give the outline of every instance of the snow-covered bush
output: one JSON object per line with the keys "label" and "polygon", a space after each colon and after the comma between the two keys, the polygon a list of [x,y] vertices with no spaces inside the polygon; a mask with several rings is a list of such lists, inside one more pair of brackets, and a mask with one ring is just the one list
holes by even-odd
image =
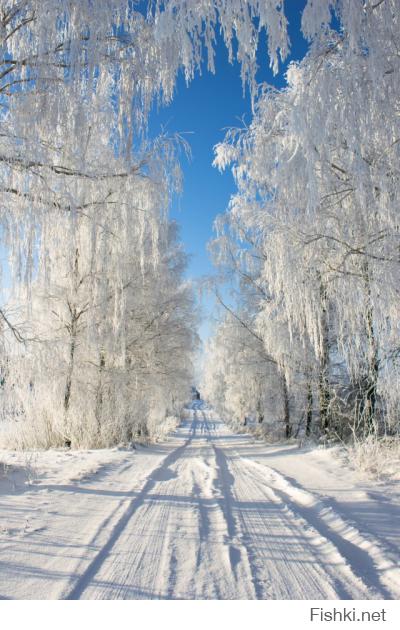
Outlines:
{"label": "snow-covered bush", "polygon": [[385,477],[394,477],[399,478],[400,462],[400,442],[398,436],[393,436],[379,437],[375,435],[370,435],[363,439],[359,439],[355,438],[352,444],[348,448],[349,460],[354,467],[361,470],[374,477],[382,478]]}

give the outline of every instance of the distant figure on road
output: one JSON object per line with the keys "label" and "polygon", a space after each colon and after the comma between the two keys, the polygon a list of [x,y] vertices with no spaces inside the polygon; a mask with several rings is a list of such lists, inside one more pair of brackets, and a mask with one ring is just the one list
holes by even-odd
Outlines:
{"label": "distant figure on road", "polygon": [[192,389],[192,400],[201,400],[200,392],[198,391],[196,387],[193,386]]}

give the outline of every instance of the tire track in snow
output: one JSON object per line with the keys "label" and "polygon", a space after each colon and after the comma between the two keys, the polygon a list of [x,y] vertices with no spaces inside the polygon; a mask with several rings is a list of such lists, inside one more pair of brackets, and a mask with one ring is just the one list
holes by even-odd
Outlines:
{"label": "tire track in snow", "polygon": [[195,428],[196,420],[192,422],[191,434],[184,444],[174,449],[150,475],[142,489],[130,503],[116,523],[113,527],[108,539],[79,578],[65,599],[79,599],[86,588],[93,580],[112,549],[117,542],[128,523],[138,509],[144,505],[146,498],[154,488],[158,481],[162,480],[169,467],[179,459],[191,443],[196,432]]}
{"label": "tire track in snow", "polygon": [[105,542],[67,595],[67,599],[89,598],[226,599],[364,599],[390,597],[390,592],[379,578],[374,561],[370,559],[369,550],[352,543],[336,529],[333,533],[323,514],[297,496],[300,491],[272,469],[240,456],[235,435],[200,405],[192,411],[193,420],[182,425],[176,437],[184,442],[169,453],[147,478],[142,488],[118,514],[110,515],[108,523],[109,531]]}
{"label": "tire track in snow", "polygon": [[[267,538],[271,519],[266,518],[267,513],[266,506],[275,505],[275,519],[279,512],[277,506],[281,506],[279,517],[283,521],[282,525],[293,532],[294,539],[305,519],[301,515],[288,511],[288,503],[273,490],[266,485],[266,479],[262,478],[259,488],[251,482],[252,470],[246,467],[247,462],[251,467],[254,462],[239,457],[244,466],[232,468],[235,474],[230,471],[229,463],[238,459],[237,454],[228,443],[225,449],[230,457],[225,456],[223,448],[218,448],[213,444],[219,464],[223,489],[225,512],[231,537],[238,537],[237,524],[239,519],[246,533],[241,535],[241,541],[249,561],[252,578],[258,598],[272,597],[276,598],[286,597],[293,598],[290,592],[285,594],[286,584],[283,593],[276,594],[277,575],[272,581],[266,574],[266,565],[260,567],[260,548],[254,549],[254,541],[260,537],[260,531],[265,530],[261,538]],[[307,598],[321,597],[326,598],[338,597],[342,599],[350,599],[354,597],[376,597],[378,592],[374,583],[363,584],[357,571],[350,572],[350,581],[347,566],[344,577],[326,567],[326,572],[322,571],[322,584],[326,578],[328,588],[321,589],[321,553],[318,547],[329,545],[331,552],[337,550],[330,538],[322,535],[327,533],[315,527],[306,541],[315,571],[306,571],[299,582],[298,576],[303,572],[288,571],[292,576],[294,589],[299,589],[299,598],[304,591],[304,586],[308,579],[313,592],[317,591],[317,595],[309,594]],[[235,486],[243,485],[245,480],[245,496],[261,493],[262,501],[253,501],[248,503],[254,518],[246,514],[249,510],[243,510],[243,503],[236,499]],[[280,561],[285,563],[288,570],[289,557],[292,564],[307,565],[305,561],[296,559],[296,554],[290,551],[290,546],[283,551]],[[337,555],[338,560],[346,564],[346,560]],[[276,567],[271,566],[271,574],[275,573]],[[237,511],[237,519],[233,513]],[[276,551],[271,547],[269,551]],[[282,576],[278,576],[282,583]]]}
{"label": "tire track in snow", "polygon": [[400,594],[400,569],[392,548],[375,539],[372,535],[364,535],[351,523],[346,520],[345,515],[339,513],[335,508],[334,503],[328,505],[321,499],[305,489],[299,484],[270,467],[246,459],[253,469],[258,471],[264,482],[268,480],[274,492],[290,509],[335,546],[355,576],[369,589],[376,599],[390,599],[397,598]]}
{"label": "tire track in snow", "polygon": [[278,502],[265,483],[259,488],[253,481],[246,467],[239,467],[223,454],[224,459],[223,470],[227,470],[231,480],[230,510],[232,514],[236,514],[236,537],[245,549],[256,594],[257,599],[320,599],[340,597],[351,598],[350,593],[340,584],[333,584],[321,566],[321,558],[316,556],[311,540],[304,536],[299,525],[285,513],[285,506]]}
{"label": "tire track in snow", "polygon": [[[292,511],[287,501],[276,493],[275,489],[268,484],[268,477],[255,474],[253,469],[246,465],[247,475],[247,483],[262,499],[255,514],[251,506],[249,510],[243,509],[240,515],[244,528],[250,530],[253,544],[258,541],[256,553],[256,563],[264,556],[268,558],[267,562],[272,579],[273,597],[279,599],[370,599],[376,597],[376,590],[372,593],[362,581],[354,574],[344,558],[330,540],[297,513]],[[239,459],[234,465],[237,472],[235,478],[240,480],[240,495],[245,491],[242,485],[244,477],[238,472],[243,464]],[[263,501],[269,503],[270,518],[266,521],[262,514],[265,509]]]}
{"label": "tire track in snow", "polygon": [[[300,553],[292,553],[290,545],[276,544],[280,536],[271,535],[273,531],[288,532],[287,538],[293,542],[298,533],[298,528],[285,512],[285,506],[277,507],[276,497],[263,481],[261,489],[252,482],[251,473],[246,466],[236,467],[232,466],[232,444],[224,444],[224,436],[219,436],[223,442],[219,448],[213,442],[213,436],[209,430],[207,419],[203,411],[204,419],[216,458],[218,473],[216,483],[220,493],[219,503],[223,512],[228,534],[227,542],[229,548],[232,571],[236,573],[237,567],[245,564],[247,571],[241,578],[251,581],[256,599],[292,598],[294,592],[298,598],[326,598],[330,597],[351,598],[351,594],[336,578],[325,587],[321,587],[327,580],[327,575],[319,566],[320,558],[316,557],[313,546],[307,539],[308,550],[313,568],[306,571],[306,562],[295,557]],[[266,545],[268,556],[274,555],[274,563],[268,557],[264,559],[260,549]],[[278,562],[284,570],[281,575],[275,566]],[[295,564],[297,571],[291,570],[290,566]],[[238,493],[242,489],[244,501]]]}
{"label": "tire track in snow", "polygon": [[215,454],[218,471],[218,475],[216,483],[221,495],[219,501],[225,520],[228,536],[229,553],[230,561],[233,573],[237,576],[237,568],[245,553],[246,568],[252,583],[254,591],[254,595],[256,599],[262,598],[263,590],[262,584],[259,579],[250,560],[251,556],[251,550],[247,548],[244,538],[238,534],[237,522],[234,513],[234,509],[235,499],[233,493],[233,488],[235,480],[229,469],[226,457],[222,450],[213,444],[213,449]]}
{"label": "tire track in snow", "polygon": [[240,550],[235,546],[232,536],[232,529],[229,524],[218,481],[219,469],[213,448],[208,437],[206,450],[213,464],[209,466],[213,474],[208,480],[208,484],[199,475],[200,465],[195,473],[193,469],[193,494],[197,502],[199,525],[199,544],[197,558],[194,590],[196,597],[218,599],[253,599],[255,595],[250,575],[244,562]]}
{"label": "tire track in snow", "polygon": [[387,589],[381,584],[377,571],[372,560],[364,550],[341,536],[332,530],[320,519],[313,513],[312,509],[302,506],[294,502],[284,493],[275,489],[274,491],[290,509],[294,515],[298,516],[334,546],[342,557],[354,575],[370,590],[371,598],[376,599],[391,599],[391,595]]}
{"label": "tire track in snow", "polygon": [[122,598],[126,596],[167,598],[218,599],[255,598],[251,579],[238,549],[231,544],[231,530],[225,519],[221,494],[215,483],[218,468],[208,434],[209,428],[206,419],[202,419],[195,413],[190,438],[186,441],[184,450],[175,451],[175,457],[166,459],[159,475],[159,469],[151,474],[156,484],[150,488],[144,502],[124,526],[114,546],[98,567],[92,568],[92,574],[87,574],[80,597],[110,596]]}
{"label": "tire track in snow", "polygon": [[[210,427],[204,413],[195,411],[195,423],[194,429],[198,428],[196,440],[185,453],[183,457],[187,475],[191,480],[191,488],[185,488],[185,494],[191,498],[197,521],[196,541],[192,541],[192,550],[195,550],[195,565],[189,573],[185,557],[188,553],[188,547],[183,547],[180,543],[179,533],[172,539],[171,568],[169,579],[169,596],[196,599],[233,599],[242,598],[249,599],[255,596],[248,574],[243,574],[243,566],[237,567],[240,556],[228,543],[230,539],[227,525],[221,505],[221,495],[216,483],[218,469],[213,448],[210,442]],[[173,581],[174,587],[170,586]]]}
{"label": "tire track in snow", "polygon": [[[263,599],[271,595],[265,585],[269,583],[265,578],[264,572],[258,571],[254,561],[255,551],[251,544],[251,537],[244,535],[240,527],[240,504],[237,500],[234,491],[236,480],[229,467],[228,458],[225,454],[223,447],[217,447],[213,442],[213,436],[223,440],[223,436],[211,434],[209,418],[206,413],[202,412],[207,432],[207,438],[212,444],[217,466],[217,476],[215,484],[220,496],[218,503],[221,508],[225,521],[227,532],[226,544],[228,544],[230,565],[237,582],[238,594],[243,589],[243,585],[246,581],[251,584],[252,594],[248,594],[247,598]],[[212,422],[212,427],[214,431],[220,423]],[[229,446],[225,449],[229,452]]]}
{"label": "tire track in snow", "polygon": [[[174,450],[151,475],[153,483],[145,485],[140,494],[144,502],[136,507],[131,517],[119,522],[117,540],[114,535],[106,547],[102,549],[96,561],[81,579],[71,598],[86,596],[97,597],[101,594],[121,598],[127,595],[131,597],[183,598],[200,596],[211,598],[225,598],[228,580],[223,554],[219,563],[213,563],[204,551],[197,550],[201,536],[199,532],[193,535],[189,545],[181,544],[187,533],[193,529],[196,503],[192,487],[184,488],[187,470],[194,469],[198,478],[198,470],[205,467],[205,453],[200,456],[192,442],[199,444],[205,443],[205,425],[198,418],[195,412],[188,439],[182,446]],[[217,504],[211,505],[207,492],[203,496],[207,483],[199,477],[198,492],[198,503],[212,514],[214,509],[219,509]],[[196,569],[196,555],[207,565],[202,584]],[[190,588],[187,583],[182,587],[181,573],[195,577]],[[184,517],[187,512],[191,513],[191,520]],[[235,593],[235,589],[230,588],[231,598]],[[211,534],[206,540],[210,543]],[[198,428],[203,431],[199,435]]]}

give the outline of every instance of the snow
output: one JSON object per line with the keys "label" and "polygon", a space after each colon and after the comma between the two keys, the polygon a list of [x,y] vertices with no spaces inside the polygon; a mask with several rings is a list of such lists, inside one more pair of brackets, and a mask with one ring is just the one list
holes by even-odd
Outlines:
{"label": "snow", "polygon": [[194,401],[178,429],[162,444],[128,450],[69,451],[58,450],[36,453],[1,451],[0,498],[0,598],[29,599],[394,599],[400,596],[399,548],[400,542],[400,492],[397,483],[375,482],[352,470],[343,460],[338,449],[300,449],[291,444],[267,445],[246,434],[235,434],[201,401]]}

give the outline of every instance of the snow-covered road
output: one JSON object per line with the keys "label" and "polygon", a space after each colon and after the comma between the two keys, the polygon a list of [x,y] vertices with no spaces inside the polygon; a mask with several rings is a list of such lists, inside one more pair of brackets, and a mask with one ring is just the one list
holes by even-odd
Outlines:
{"label": "snow-covered road", "polygon": [[[323,495],[330,475],[343,486],[337,471],[325,471],[325,479],[306,484],[301,478],[304,465],[299,464],[299,479],[282,473],[282,467],[291,466],[299,455],[290,447],[285,455],[280,447],[274,467],[274,449],[253,441],[249,436],[234,434],[199,400],[188,413],[187,418],[164,445],[131,453],[116,451],[108,463],[74,481],[39,477],[23,488],[17,485],[1,495],[0,552],[0,598],[131,599],[147,598],[234,599],[373,599],[396,598],[400,597],[399,541],[397,537],[400,509],[394,498],[386,499],[386,513],[392,521],[386,536],[381,524],[356,513],[355,503]],[[372,510],[382,498],[345,483],[342,492],[364,497]],[[307,464],[308,470],[319,467],[315,459]]]}

